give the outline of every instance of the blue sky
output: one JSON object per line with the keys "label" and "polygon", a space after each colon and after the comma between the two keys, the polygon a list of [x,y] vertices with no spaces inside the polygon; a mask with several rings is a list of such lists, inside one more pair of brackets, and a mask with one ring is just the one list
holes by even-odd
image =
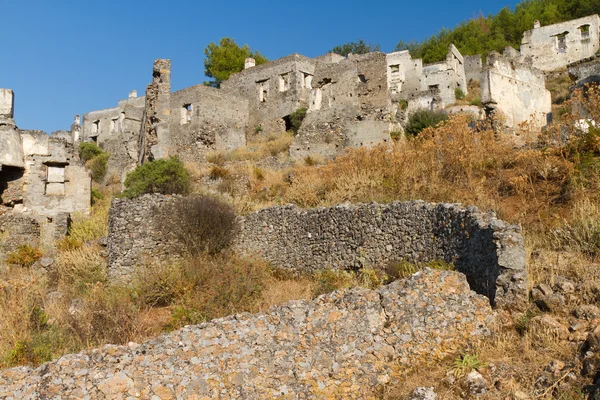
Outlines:
{"label": "blue sky", "polygon": [[287,1],[245,0],[215,1],[161,0],[109,0],[105,1],[69,0],[0,0],[0,87],[13,89],[15,93],[15,120],[21,129],[41,129],[50,132],[61,129],[69,129],[74,115],[114,106],[135,88],[141,96],[150,80],[153,59],[169,57],[172,61],[172,91],[203,82],[204,47],[225,36],[234,38],[240,44],[247,44],[272,60],[295,52],[311,57],[323,54],[336,45],[363,38],[367,43],[379,43],[383,51],[392,51],[398,41],[420,40],[444,27],[451,27],[482,12],[487,15],[507,6],[514,8],[518,0],[465,0],[454,2],[443,0],[415,1],[364,1],[354,0],[336,1],[320,0]]}

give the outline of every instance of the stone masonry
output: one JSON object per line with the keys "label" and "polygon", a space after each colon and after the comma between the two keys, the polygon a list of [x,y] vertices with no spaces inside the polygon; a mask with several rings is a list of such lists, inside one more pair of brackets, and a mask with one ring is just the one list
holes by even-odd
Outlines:
{"label": "stone masonry", "polygon": [[338,291],[322,296],[311,302],[295,301],[269,309],[266,313],[236,315],[185,328],[138,345],[133,343],[126,346],[106,346],[101,349],[65,356],[36,368],[22,367],[0,371],[0,397],[9,400],[24,399],[81,399],[178,398],[201,399],[216,398],[239,399],[375,399],[382,386],[398,377],[406,368],[418,368],[448,355],[455,354],[484,337],[495,317],[486,298],[471,291],[463,275],[455,272],[425,270],[404,281],[397,281],[376,291],[357,288]]}
{"label": "stone masonry", "polygon": [[[355,268],[368,267],[381,268],[390,262],[402,260],[419,264],[437,260],[454,263],[457,269],[465,274],[473,290],[488,297],[495,306],[517,309],[528,301],[528,284],[523,239],[517,226],[507,224],[497,219],[490,213],[483,213],[472,207],[468,208],[450,204],[433,204],[417,201],[386,204],[359,204],[305,210],[292,206],[267,208],[241,218],[242,229],[234,247],[237,251],[264,258],[277,267],[305,271],[313,271],[326,268]],[[135,199],[115,199],[110,209],[108,245],[110,275],[115,280],[126,281],[138,265],[146,260],[163,261],[180,256],[175,250],[178,246],[159,232],[154,218],[161,205],[173,197],[157,195],[145,195]]]}

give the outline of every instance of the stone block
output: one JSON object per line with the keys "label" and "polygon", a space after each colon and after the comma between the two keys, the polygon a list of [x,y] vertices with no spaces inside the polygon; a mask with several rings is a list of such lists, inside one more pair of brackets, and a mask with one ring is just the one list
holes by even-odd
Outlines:
{"label": "stone block", "polygon": [[48,183],[46,186],[46,190],[45,194],[48,196],[64,196],[65,194],[65,187],[64,183]]}
{"label": "stone block", "polygon": [[50,183],[64,183],[65,181],[65,169],[61,167],[53,167],[49,166],[47,172],[47,182]]}
{"label": "stone block", "polygon": [[6,116],[9,118],[13,118],[14,110],[14,95],[13,90],[0,88],[0,116]]}

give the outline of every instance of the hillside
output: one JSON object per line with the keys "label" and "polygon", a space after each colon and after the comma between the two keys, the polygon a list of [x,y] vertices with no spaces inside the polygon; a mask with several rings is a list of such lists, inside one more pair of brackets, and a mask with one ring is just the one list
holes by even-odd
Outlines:
{"label": "hillside", "polygon": [[542,25],[547,25],[570,20],[582,17],[600,12],[600,0],[526,0],[516,6],[515,10],[505,8],[495,15],[485,16],[481,15],[461,23],[453,29],[443,28],[436,34],[420,42],[412,41],[408,43],[400,41],[395,50],[409,50],[413,58],[422,58],[425,63],[441,62],[445,58],[449,44],[454,44],[463,55],[486,54],[492,51],[502,52],[505,47],[510,46],[518,50],[520,45],[523,32],[532,29],[535,21],[539,20]]}

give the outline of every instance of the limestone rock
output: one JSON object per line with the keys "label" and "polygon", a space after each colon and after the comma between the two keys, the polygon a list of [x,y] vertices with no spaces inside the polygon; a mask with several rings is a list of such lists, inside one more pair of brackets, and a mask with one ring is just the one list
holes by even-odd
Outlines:
{"label": "limestone rock", "polygon": [[437,399],[437,395],[433,387],[417,387],[413,392],[408,399],[409,400],[435,400]]}

